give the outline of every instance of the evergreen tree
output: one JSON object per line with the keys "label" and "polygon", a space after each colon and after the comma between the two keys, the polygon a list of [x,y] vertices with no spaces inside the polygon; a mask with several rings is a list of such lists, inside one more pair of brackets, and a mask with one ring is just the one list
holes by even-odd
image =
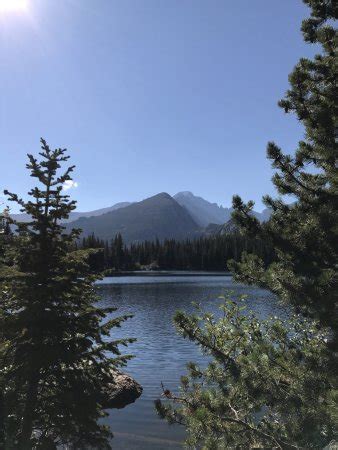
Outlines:
{"label": "evergreen tree", "polygon": [[31,199],[26,202],[15,194],[5,191],[10,200],[18,204],[32,219],[29,223],[15,223],[17,234],[14,240],[14,262],[16,274],[3,279],[1,294],[0,313],[1,366],[0,375],[0,385],[6,387],[3,391],[3,437],[2,448],[10,449],[54,448],[58,445],[67,444],[73,449],[94,448],[104,449],[109,448],[110,430],[99,422],[105,414],[102,394],[109,383],[114,383],[113,369],[126,363],[129,357],[120,355],[119,346],[128,344],[131,339],[109,340],[110,329],[121,324],[128,316],[106,319],[107,315],[114,312],[114,308],[100,308],[96,306],[97,299],[93,284],[97,277],[91,274],[87,263],[88,251],[74,249],[74,243],[79,237],[80,229],[66,235],[59,221],[68,218],[70,212],[75,209],[75,201],[71,201],[62,189],[64,183],[71,179],[72,165],[62,174],[59,169],[69,158],[63,149],[51,150],[42,138],[41,161],[30,155],[27,167],[40,184],[29,192]]}
{"label": "evergreen tree", "polygon": [[123,268],[124,260],[124,248],[122,236],[119,232],[114,239],[114,245],[115,267],[118,271],[119,270]]}
{"label": "evergreen tree", "polygon": [[272,247],[268,243],[255,238],[249,238],[241,235],[237,232],[233,232],[223,235],[219,235],[184,241],[177,241],[173,239],[152,242],[147,241],[126,246],[120,234],[115,237],[110,243],[101,240],[92,235],[82,239],[80,245],[82,249],[94,248],[98,251],[92,254],[88,261],[91,268],[94,272],[99,272],[105,269],[116,271],[129,270],[145,266],[159,269],[194,270],[216,270],[223,271],[227,269],[226,261],[230,258],[235,258],[238,262],[243,251],[251,251],[262,259],[265,265],[269,264],[274,258]]}
{"label": "evergreen tree", "polygon": [[228,299],[222,307],[223,316],[219,318],[198,308],[195,315],[178,312],[174,319],[178,332],[198,345],[210,361],[206,368],[192,363],[188,364],[188,375],[181,377],[181,388],[178,394],[163,388],[163,399],[156,402],[157,412],[171,424],[181,424],[186,428],[188,435],[186,443],[189,448],[220,449],[234,448],[239,449],[259,448],[290,449],[323,449],[335,436],[334,401],[330,377],[327,370],[330,365],[330,354],[327,350],[324,333],[318,331],[317,325],[298,315],[283,321],[276,319],[261,321],[252,316],[244,314],[243,306]]}
{"label": "evergreen tree", "polygon": [[254,202],[245,204],[238,196],[234,197],[235,218],[240,226],[250,235],[269,241],[275,250],[277,260],[265,268],[258,256],[243,254],[242,261],[232,266],[237,280],[267,288],[282,298],[292,302],[305,312],[312,314],[319,318],[322,324],[337,328],[337,261],[338,235],[337,231],[338,215],[337,134],[338,125],[337,102],[337,46],[338,36],[333,24],[338,15],[338,4],[331,0],[304,0],[312,9],[311,18],[303,21],[302,28],[305,41],[322,46],[322,53],[315,56],[313,60],[302,58],[289,76],[290,86],[285,98],[278,103],[286,113],[294,113],[305,128],[305,139],[300,141],[294,156],[283,154],[281,149],[273,142],[268,143],[267,155],[276,171],[273,181],[280,195],[292,195],[295,201],[288,205],[280,198],[276,199],[266,196],[263,202],[273,211],[270,220],[264,224],[260,224],[250,213]]}
{"label": "evergreen tree", "polygon": [[[8,249],[9,247],[9,242],[11,239],[11,234],[8,222],[1,219],[7,216],[6,209],[3,214],[0,213],[0,302],[7,295],[5,287],[3,283],[3,278],[10,275],[10,257]],[[6,349],[7,342],[2,338],[2,334],[0,329],[0,448],[4,448],[5,418],[4,395],[6,387],[1,376],[1,369],[4,365],[4,359],[3,359]]]}
{"label": "evergreen tree", "polygon": [[253,202],[245,204],[238,196],[234,197],[235,219],[247,236],[256,237],[274,247],[275,259],[266,266],[258,254],[242,252],[241,261],[233,261],[232,266],[237,280],[267,288],[305,313],[313,315],[319,322],[311,321],[300,314],[284,322],[277,320],[261,321],[246,315],[236,303],[225,304],[223,317],[219,320],[210,314],[201,313],[191,316],[179,312],[175,318],[175,324],[181,334],[195,342],[212,359],[205,370],[190,363],[188,376],[182,378],[181,392],[177,395],[164,389],[165,402],[158,401],[156,405],[160,415],[171,423],[181,423],[188,429],[188,445],[193,448],[221,449],[228,448],[324,448],[336,435],[336,396],[334,370],[336,354],[332,352],[333,340],[327,346],[328,336],[326,326],[337,329],[337,197],[337,182],[335,129],[338,125],[336,99],[336,61],[337,31],[332,25],[338,14],[338,5],[332,0],[304,0],[312,9],[311,18],[303,22],[302,28],[305,41],[322,45],[323,52],[312,60],[302,58],[290,76],[291,87],[280,106],[287,112],[294,112],[305,127],[306,133],[294,156],[286,155],[273,143],[268,144],[268,155],[277,171],[273,181],[280,194],[294,196],[295,202],[291,204],[265,196],[265,204],[273,210],[270,221],[261,225],[252,214]]}

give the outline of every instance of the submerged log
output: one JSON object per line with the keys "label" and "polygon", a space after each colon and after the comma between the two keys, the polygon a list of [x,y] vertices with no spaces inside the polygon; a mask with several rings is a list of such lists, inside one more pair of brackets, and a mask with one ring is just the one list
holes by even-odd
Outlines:
{"label": "submerged log", "polygon": [[141,385],[134,380],[131,376],[120,371],[115,368],[112,373],[114,382],[108,384],[104,390],[102,394],[101,402],[105,409],[115,408],[119,409],[123,408],[129,404],[133,403],[141,396],[143,389]]}

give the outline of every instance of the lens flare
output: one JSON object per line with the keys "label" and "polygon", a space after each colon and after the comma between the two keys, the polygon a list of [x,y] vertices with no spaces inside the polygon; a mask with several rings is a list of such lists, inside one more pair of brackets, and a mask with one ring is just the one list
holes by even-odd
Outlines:
{"label": "lens flare", "polygon": [[0,13],[9,12],[23,12],[27,10],[28,8],[28,0],[0,0]]}

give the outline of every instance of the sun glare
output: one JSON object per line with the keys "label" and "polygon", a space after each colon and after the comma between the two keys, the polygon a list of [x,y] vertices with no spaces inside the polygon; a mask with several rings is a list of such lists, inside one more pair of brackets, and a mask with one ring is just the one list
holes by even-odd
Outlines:
{"label": "sun glare", "polygon": [[28,8],[28,0],[0,0],[0,13],[7,12],[23,12],[27,10]]}

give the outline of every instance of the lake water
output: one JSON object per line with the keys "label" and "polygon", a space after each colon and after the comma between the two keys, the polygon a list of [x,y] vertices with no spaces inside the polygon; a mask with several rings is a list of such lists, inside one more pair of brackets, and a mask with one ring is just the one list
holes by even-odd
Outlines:
{"label": "lake water", "polygon": [[143,387],[143,394],[136,402],[121,410],[112,410],[107,420],[115,436],[112,443],[114,449],[161,450],[182,448],[180,443],[184,438],[184,430],[178,425],[169,425],[157,417],[153,404],[154,400],[161,396],[161,382],[169,389],[177,391],[181,374],[186,373],[186,363],[190,361],[203,362],[205,358],[194,344],[177,335],[171,319],[177,310],[193,311],[192,302],[200,302],[208,311],[216,311],[222,300],[218,297],[232,290],[234,298],[244,293],[248,295],[246,302],[249,308],[253,310],[261,317],[276,315],[283,315],[283,310],[270,293],[262,290],[234,283],[231,276],[215,274],[172,274],[149,274],[145,276],[137,275],[106,278],[98,283],[98,290],[104,306],[118,306],[118,314],[133,313],[135,318],[128,320],[117,332],[113,329],[114,337],[136,337],[138,341],[128,347],[128,352],[136,356],[129,362],[125,371],[132,375]]}

